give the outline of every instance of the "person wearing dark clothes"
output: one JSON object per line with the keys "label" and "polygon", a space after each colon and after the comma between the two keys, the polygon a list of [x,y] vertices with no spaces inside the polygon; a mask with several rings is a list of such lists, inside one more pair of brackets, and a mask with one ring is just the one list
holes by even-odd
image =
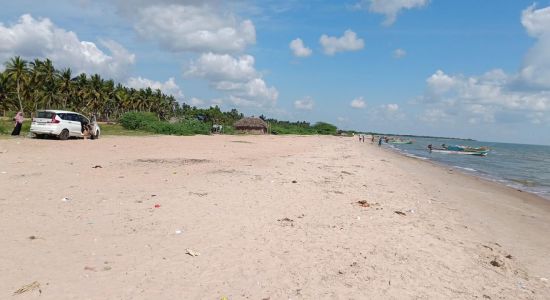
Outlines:
{"label": "person wearing dark clothes", "polygon": [[23,121],[24,121],[23,112],[18,112],[15,118],[14,117],[15,125],[15,126],[11,134],[13,136],[19,136],[20,134],[21,129]]}

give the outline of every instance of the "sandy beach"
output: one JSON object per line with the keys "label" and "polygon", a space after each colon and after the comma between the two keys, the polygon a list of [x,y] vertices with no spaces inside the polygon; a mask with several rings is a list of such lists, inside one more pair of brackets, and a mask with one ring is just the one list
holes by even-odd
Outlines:
{"label": "sandy beach", "polygon": [[[222,299],[389,299],[550,299],[550,201],[424,161],[399,155],[370,143],[360,143],[354,138],[311,136],[196,136],[192,137],[152,136],[148,137],[106,137],[99,140],[37,140],[25,138],[0,140],[0,299]],[[28,290],[14,295],[17,290],[32,283]]]}

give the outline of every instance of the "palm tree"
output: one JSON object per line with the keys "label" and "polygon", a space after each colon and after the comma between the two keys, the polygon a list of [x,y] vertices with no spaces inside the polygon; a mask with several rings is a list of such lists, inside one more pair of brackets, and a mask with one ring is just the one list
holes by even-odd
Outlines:
{"label": "palm tree", "polygon": [[5,115],[5,111],[9,109],[9,97],[8,99],[9,93],[9,79],[6,73],[1,72],[3,73],[0,73],[0,109],[2,109],[4,115]]}
{"label": "palm tree", "polygon": [[69,99],[73,93],[73,89],[72,72],[70,68],[69,68],[62,70],[60,75],[59,90],[61,97],[63,101],[62,105],[63,109],[67,109],[67,105]]}
{"label": "palm tree", "polygon": [[16,85],[17,97],[19,103],[19,107],[22,112],[23,110],[23,102],[21,98],[22,86],[23,81],[28,77],[28,71],[27,62],[19,57],[21,56],[16,56],[9,61],[6,65],[6,70],[5,70],[8,75],[8,77],[15,81]]}

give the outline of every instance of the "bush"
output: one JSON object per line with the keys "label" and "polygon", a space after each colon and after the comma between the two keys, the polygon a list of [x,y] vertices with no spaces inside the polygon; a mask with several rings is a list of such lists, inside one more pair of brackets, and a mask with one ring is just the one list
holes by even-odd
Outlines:
{"label": "bush", "polygon": [[173,135],[185,135],[206,134],[210,134],[210,127],[208,124],[195,120],[184,120],[174,123],[170,123],[163,121],[159,121],[157,117],[154,113],[130,112],[131,113],[126,113],[120,118],[120,122],[123,127],[130,130],[141,130],[158,134]]}
{"label": "bush", "polygon": [[334,125],[328,123],[322,122],[317,122],[313,127],[316,131],[318,134],[327,135],[333,135],[337,133],[337,127]]}
{"label": "bush", "polygon": [[122,115],[119,121],[124,128],[132,130],[144,130],[148,124],[159,121],[157,117],[154,113],[142,112],[129,112]]}

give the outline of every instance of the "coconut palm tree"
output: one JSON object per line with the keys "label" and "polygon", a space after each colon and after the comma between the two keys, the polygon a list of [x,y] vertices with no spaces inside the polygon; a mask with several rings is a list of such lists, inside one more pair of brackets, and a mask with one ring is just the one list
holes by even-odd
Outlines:
{"label": "coconut palm tree", "polygon": [[17,97],[19,104],[19,109],[23,112],[23,101],[21,96],[23,87],[23,83],[28,76],[28,71],[27,62],[19,56],[10,59],[6,65],[6,68],[5,72],[7,73],[8,77],[15,81],[16,87]]}
{"label": "coconut palm tree", "polygon": [[62,105],[63,109],[67,109],[67,105],[72,94],[73,94],[74,86],[72,79],[72,72],[70,68],[66,68],[68,69],[63,69],[60,74],[58,88],[59,86],[59,91],[62,101]]}

